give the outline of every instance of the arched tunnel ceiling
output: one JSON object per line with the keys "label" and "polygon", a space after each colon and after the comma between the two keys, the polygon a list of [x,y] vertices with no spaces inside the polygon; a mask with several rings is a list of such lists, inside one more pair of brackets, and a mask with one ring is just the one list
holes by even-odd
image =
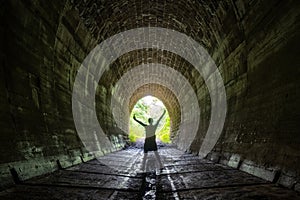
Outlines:
{"label": "arched tunnel ceiling", "polygon": [[[216,52],[215,60],[217,64],[220,57],[216,49],[220,48],[223,39],[222,36],[231,31],[230,26],[226,26],[230,21],[231,25],[236,19],[235,12],[233,11],[234,7],[231,2],[195,1],[190,0],[186,1],[176,1],[176,5],[173,1],[121,1],[72,1],[72,5],[78,10],[83,21],[90,31],[97,39],[100,42],[120,32],[141,27],[162,27],[178,31],[191,37],[211,53]],[[114,84],[123,74],[131,68],[143,63],[161,63],[173,67],[186,77],[194,89],[198,98],[198,102],[208,98],[205,83],[203,89],[199,89],[205,81],[193,81],[202,79],[198,72],[180,57],[172,53],[159,50],[151,50],[139,50],[127,53],[128,55],[117,60],[106,73],[105,78],[99,83],[106,86],[109,94]],[[229,46],[235,49],[236,45],[234,43]],[[230,52],[229,48],[226,49]]]}
{"label": "arched tunnel ceiling", "polygon": [[[209,53],[215,52],[217,56],[216,62],[220,57],[216,49],[220,48],[219,42],[223,40],[219,37],[231,29],[223,30],[227,20],[232,22],[236,20],[234,12],[226,12],[229,8],[232,9],[231,2],[220,2],[188,1],[179,1],[175,4],[171,1],[134,1],[130,2],[126,1],[88,1],[84,2],[80,1],[72,1],[71,4],[78,10],[83,21],[90,31],[97,39],[99,43],[118,33],[140,27],[162,27],[171,30],[176,30],[189,36],[205,48]],[[183,75],[191,85],[196,96],[196,102],[198,103],[209,96],[207,92],[206,87],[199,74],[191,65],[178,55],[162,50],[158,50],[150,49],[134,50],[123,55],[109,67],[106,70],[104,78],[100,81],[100,85],[104,85],[109,96],[112,92],[114,85],[128,70],[140,64],[151,63],[160,63],[173,68]],[[213,73],[208,65],[204,64],[207,68],[201,72],[207,74]],[[142,83],[145,84],[150,83],[154,80]],[[234,43],[230,46],[235,48]],[[121,43],[126,42],[120,40]],[[189,56],[193,56],[191,52]],[[122,114],[126,116],[126,112]],[[198,131],[198,127],[194,129]]]}
{"label": "arched tunnel ceiling", "polygon": [[[119,127],[126,132],[128,128],[128,120],[130,105],[130,99],[133,97],[137,90],[147,84],[151,84],[155,83],[155,86],[161,85],[169,89],[179,101],[179,106],[181,110],[181,121],[180,125],[174,125],[179,127],[178,132],[182,133],[181,137],[185,139],[187,142],[183,148],[188,148],[196,134],[199,126],[199,117],[200,111],[196,94],[191,86],[182,74],[170,67],[161,64],[153,63],[138,65],[123,75],[117,83],[113,91],[111,108],[116,121]],[[144,89],[150,90],[147,87]]]}
{"label": "arched tunnel ceiling", "polygon": [[[116,60],[104,73],[99,82],[99,84],[103,86],[108,89],[109,94],[113,89],[118,80],[122,78],[122,76],[135,67],[144,64],[148,64],[152,65],[156,63],[157,64],[164,65],[169,67],[180,73],[188,81],[198,98],[198,103],[203,105],[203,97],[209,96],[207,87],[203,79],[198,70],[195,69],[193,65],[186,60],[180,56],[171,52],[165,50],[157,49],[139,49],[124,54],[118,58]],[[176,123],[181,121],[180,116],[181,111],[179,107],[179,110],[176,109],[177,114],[176,115],[174,109],[168,109],[170,113],[171,119],[174,118],[175,120],[173,124],[172,123],[175,132],[178,128],[180,124]],[[173,85],[179,88],[182,86],[176,84],[176,77],[172,77],[173,81],[175,81]],[[139,74],[134,75],[138,77],[138,81],[143,79],[143,76],[139,76]],[[151,89],[160,85],[152,83]],[[210,98],[206,99],[206,103],[210,103]],[[150,89],[144,92],[152,92],[150,88],[146,87],[146,88]],[[132,80],[131,84],[136,84],[138,83]],[[129,104],[129,112],[133,105]],[[174,103],[171,108],[178,107]],[[161,74],[158,70],[156,74]],[[131,100],[133,97],[128,96]],[[201,128],[205,131],[205,127]],[[177,121],[177,116],[180,118]],[[136,91],[135,93],[131,95],[136,95]],[[157,91],[160,88],[156,88]],[[148,73],[146,72],[140,72],[143,73]],[[165,97],[161,99],[166,99]],[[161,77],[162,79],[165,77]]]}
{"label": "arched tunnel ceiling", "polygon": [[85,22],[85,25],[89,28],[93,35],[97,37],[100,42],[107,38],[120,32],[131,29],[141,27],[162,27],[178,31],[186,34],[198,42],[207,49],[210,53],[217,48],[222,41],[224,35],[231,31],[230,24],[236,24],[236,18],[234,8],[234,6],[231,1],[224,1],[220,2],[216,1],[177,0],[175,4],[172,0],[160,0],[150,1],[146,0],[132,1],[123,0],[103,1],[99,1],[93,0],[87,1],[73,0],[73,6],[79,10],[80,15]]}
{"label": "arched tunnel ceiling", "polygon": [[176,115],[180,116],[180,105],[177,98],[171,90],[164,86],[157,84],[154,83],[150,84],[146,84],[138,88],[133,94],[130,98],[129,103],[129,111],[131,111],[138,100],[144,97],[149,95],[154,96],[162,101],[166,107],[171,117],[172,116],[176,116]]}
{"label": "arched tunnel ceiling", "polygon": [[195,69],[193,65],[180,56],[168,51],[163,50],[159,49],[138,49],[140,50],[135,50],[122,55],[113,63],[107,71],[105,71],[102,77],[99,82],[99,84],[103,85],[107,88],[109,88],[115,84],[126,72],[135,67],[142,64],[152,63],[156,63],[165,65],[172,68],[177,71],[181,73],[189,82],[195,91],[201,87],[207,92],[206,86],[202,77],[199,72]]}
{"label": "arched tunnel ceiling", "polygon": [[[225,98],[225,92],[222,79],[211,58],[205,49],[195,41],[184,34],[167,29],[151,27],[145,27],[123,32],[112,37],[102,43],[90,53],[82,66],[79,77],[74,87],[76,88],[73,92],[74,96],[73,99],[78,99],[77,103],[73,102],[74,108],[80,109],[80,102],[85,102],[94,95],[93,87],[98,83],[101,76],[118,57],[124,54],[138,49],[161,48],[179,55],[185,58],[201,73],[210,92],[210,96],[222,95],[221,100],[214,98],[211,117],[213,119],[210,124],[214,121],[218,121],[214,126],[219,128],[218,135],[223,125],[223,120],[216,120],[218,117],[224,119],[226,111]],[[158,83],[162,82],[174,91],[178,97],[183,103],[179,104],[186,108],[182,113],[183,118],[180,132],[184,135],[182,138],[189,137],[188,134],[191,134],[190,138],[193,139],[198,131],[199,117],[200,113],[199,109],[198,100],[194,90],[187,80],[181,81],[184,76],[177,71],[177,75],[172,68],[168,69],[170,73],[161,73],[163,69],[158,69],[147,71],[149,67],[144,67],[142,70],[135,72],[135,76],[131,76],[128,80],[118,86],[123,87],[122,95],[117,95],[111,100],[119,103],[111,106],[114,116],[119,128],[127,133],[128,127],[126,122],[129,116],[129,111],[122,108],[128,109],[128,99],[133,91],[128,93],[128,88],[137,83],[144,84],[153,82]],[[78,92],[87,88],[91,91],[86,91],[84,96]],[[222,114],[218,114],[214,111],[219,110],[218,106],[222,106]],[[96,73],[95,75],[89,76],[84,75],[84,73]],[[150,76],[143,76],[139,77],[138,74],[150,74]],[[213,128],[208,128],[208,133],[214,132]],[[156,64],[156,66],[166,69],[163,65]],[[82,124],[82,119],[75,120]],[[155,65],[147,64],[153,68]],[[93,115],[93,120],[97,120]],[[210,142],[210,146],[212,146],[213,142]],[[86,86],[80,83],[88,84]],[[98,124],[96,122],[91,124]],[[110,88],[109,94],[112,88]]]}

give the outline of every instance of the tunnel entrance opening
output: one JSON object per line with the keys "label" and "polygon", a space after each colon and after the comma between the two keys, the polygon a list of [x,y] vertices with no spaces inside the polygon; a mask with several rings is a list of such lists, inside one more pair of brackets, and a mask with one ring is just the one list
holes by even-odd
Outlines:
{"label": "tunnel entrance opening", "polygon": [[[142,98],[137,101],[132,110],[130,115],[129,130],[129,138],[131,142],[143,142],[145,138],[145,132],[144,127],[143,127],[133,120],[134,115],[140,120],[146,124],[148,124],[148,120],[149,118],[153,118],[155,123],[161,115],[162,114],[164,109],[167,111],[166,107],[165,106],[162,101],[155,97],[149,95]],[[168,113],[169,112],[166,112],[159,124],[156,133],[156,140],[159,142],[166,143],[170,143],[170,117]]]}

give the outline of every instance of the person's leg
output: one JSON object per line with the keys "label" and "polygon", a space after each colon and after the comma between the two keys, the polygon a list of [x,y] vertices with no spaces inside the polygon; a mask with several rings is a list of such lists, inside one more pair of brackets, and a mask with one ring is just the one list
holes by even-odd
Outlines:
{"label": "person's leg", "polygon": [[144,154],[142,162],[141,170],[144,171],[145,170],[145,166],[148,153],[144,153]]}
{"label": "person's leg", "polygon": [[159,155],[157,151],[154,151],[154,153],[159,165],[159,168],[162,169],[164,167],[161,161],[160,155]]}

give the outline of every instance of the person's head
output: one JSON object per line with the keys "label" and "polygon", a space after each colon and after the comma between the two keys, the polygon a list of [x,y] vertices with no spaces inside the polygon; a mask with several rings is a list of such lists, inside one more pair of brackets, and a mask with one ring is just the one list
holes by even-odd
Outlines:
{"label": "person's head", "polygon": [[149,124],[152,124],[153,123],[153,119],[151,118],[148,119]]}

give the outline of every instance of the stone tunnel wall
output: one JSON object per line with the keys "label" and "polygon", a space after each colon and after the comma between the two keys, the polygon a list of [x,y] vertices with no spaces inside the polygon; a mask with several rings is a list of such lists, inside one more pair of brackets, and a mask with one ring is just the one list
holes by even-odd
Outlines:
{"label": "stone tunnel wall", "polygon": [[210,159],[220,159],[219,162],[233,166],[271,181],[276,181],[288,187],[294,187],[300,172],[300,138],[299,129],[300,112],[299,99],[300,95],[299,88],[299,45],[300,40],[299,25],[299,2],[294,1],[282,2],[271,2],[265,3],[249,4],[243,3],[236,6],[237,26],[244,30],[238,34],[234,28],[214,53],[214,57],[217,61],[226,85],[226,89],[228,108],[224,131],[212,155]]}
{"label": "stone tunnel wall", "polygon": [[[1,156],[0,165],[0,179],[1,187],[13,184],[13,180],[10,173],[10,169],[14,168],[22,180],[58,169],[57,159],[62,167],[73,165],[93,158],[97,155],[101,155],[122,148],[126,138],[110,135],[111,147],[98,149],[94,152],[87,152],[83,146],[77,134],[73,121],[71,99],[74,79],[78,68],[86,55],[97,43],[89,33],[80,19],[78,12],[73,9],[64,1],[1,1],[1,19],[0,36],[1,40],[0,97],[1,128],[0,151]],[[107,118],[106,123],[109,123]]]}
{"label": "stone tunnel wall", "polygon": [[[41,3],[33,1],[13,1],[1,1],[1,16],[0,37],[2,46],[1,51],[0,95],[1,123],[1,185],[12,184],[9,168],[15,168],[22,179],[57,169],[56,159],[65,167],[81,162],[80,155],[85,159],[93,158],[84,149],[76,133],[72,116],[71,102],[72,88],[77,70],[85,57],[99,42],[119,32],[133,28],[147,26],[156,26],[174,29],[187,34],[200,43],[206,48],[218,66],[225,83],[228,109],[224,130],[214,150],[207,158],[224,163],[270,180],[276,180],[281,171],[279,182],[292,188],[300,172],[299,99],[299,37],[299,2],[295,0],[285,1],[241,1],[179,1],[175,4],[166,0],[159,4],[151,1],[137,1],[129,6],[127,0],[107,2],[97,10],[98,4],[91,1],[54,1]],[[128,66],[121,59],[110,68],[127,67],[114,74],[115,70],[106,72],[112,74],[100,82],[97,92],[98,103],[96,107],[101,118],[101,122],[108,135],[120,135],[123,131],[114,129],[116,123],[113,119],[109,101],[113,87],[110,81],[115,82],[129,69],[143,63],[161,63],[170,66],[178,71],[189,80],[197,95],[200,106],[201,119],[199,129],[190,151],[198,153],[209,123],[210,113],[210,98],[203,80],[187,62],[167,52],[163,52],[161,57],[156,60],[151,57],[153,53],[142,52],[147,58],[128,62]],[[115,141],[112,149],[102,149],[101,154],[123,147],[122,136],[110,140]]]}

